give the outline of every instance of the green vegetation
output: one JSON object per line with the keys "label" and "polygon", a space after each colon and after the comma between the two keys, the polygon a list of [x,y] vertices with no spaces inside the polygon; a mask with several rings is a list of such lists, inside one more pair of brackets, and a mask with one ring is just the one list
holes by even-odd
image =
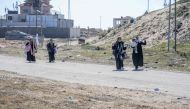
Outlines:
{"label": "green vegetation", "polygon": [[[171,46],[170,50],[172,51],[168,52],[167,49],[167,44],[168,43],[164,42],[159,45],[155,46],[154,47],[145,49],[145,59],[146,67],[151,67],[161,69],[171,70],[184,71],[190,71],[190,43],[178,44],[177,47],[178,48],[177,52],[174,51],[173,46]],[[174,43],[172,40],[171,45],[175,45],[174,44]]]}

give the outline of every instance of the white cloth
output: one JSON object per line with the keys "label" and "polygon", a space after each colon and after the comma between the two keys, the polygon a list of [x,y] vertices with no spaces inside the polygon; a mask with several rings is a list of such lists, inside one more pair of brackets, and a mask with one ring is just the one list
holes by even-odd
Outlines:
{"label": "white cloth", "polygon": [[131,46],[135,51],[135,53],[138,53],[137,48],[137,42],[133,42],[132,41]]}
{"label": "white cloth", "polygon": [[35,38],[36,40],[36,45],[39,46],[40,45],[39,41],[39,37],[37,33]]}

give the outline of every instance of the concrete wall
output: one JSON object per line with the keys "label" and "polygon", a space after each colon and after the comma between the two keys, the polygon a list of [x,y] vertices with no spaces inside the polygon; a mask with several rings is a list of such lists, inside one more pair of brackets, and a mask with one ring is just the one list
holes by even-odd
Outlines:
{"label": "concrete wall", "polygon": [[38,27],[42,27],[41,26],[44,28],[48,27],[63,28],[73,28],[74,26],[74,21],[69,19],[64,19],[64,15],[59,14],[57,15],[29,15],[13,14],[9,14],[6,16],[12,16],[13,19],[12,20],[2,21],[5,23],[3,23],[4,25],[2,26],[17,27],[36,27],[36,17],[37,19],[37,23]]}
{"label": "concrete wall", "polygon": [[[41,34],[41,30],[42,32],[43,33],[45,37],[50,38],[66,38],[70,37],[70,29],[68,28],[44,28],[42,29],[38,28],[38,31],[37,31],[40,36]],[[4,38],[5,36],[6,31],[16,30],[24,32],[29,34],[34,35],[36,34],[36,28],[34,27],[30,27],[24,28],[26,27],[11,27],[7,28],[0,28],[0,38]]]}
{"label": "concrete wall", "polygon": [[73,20],[63,19],[59,19],[58,22],[58,27],[61,28],[73,28],[74,26],[74,21]]}
{"label": "concrete wall", "polygon": [[80,28],[70,28],[70,37],[73,38],[79,38],[80,36]]}
{"label": "concrete wall", "polygon": [[[37,15],[37,22],[40,27],[42,24],[42,27],[58,27],[58,23],[57,25],[58,21],[57,16],[47,15]],[[29,26],[36,26],[36,15],[27,15],[27,16],[26,20]]]}

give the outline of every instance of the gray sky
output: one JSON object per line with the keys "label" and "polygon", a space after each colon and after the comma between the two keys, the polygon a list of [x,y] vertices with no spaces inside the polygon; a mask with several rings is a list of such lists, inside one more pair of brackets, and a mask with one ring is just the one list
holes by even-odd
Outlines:
{"label": "gray sky", "polygon": [[[136,17],[143,14],[146,11],[147,7],[147,0],[71,0],[71,16],[75,21],[75,26],[86,27],[94,27],[99,28],[100,26],[100,15],[102,19],[102,28],[105,28],[112,27],[112,21],[114,17],[129,16]],[[54,6],[54,10],[61,11],[67,18],[67,13],[68,1],[66,0],[51,0],[51,4]],[[10,9],[12,9],[13,5],[12,5],[15,1],[19,1],[21,3],[25,0],[0,0],[2,2],[0,5],[0,13],[3,14],[4,12],[4,8],[7,7]],[[158,9],[163,8],[163,4],[164,0],[150,0],[150,10],[154,10]]]}

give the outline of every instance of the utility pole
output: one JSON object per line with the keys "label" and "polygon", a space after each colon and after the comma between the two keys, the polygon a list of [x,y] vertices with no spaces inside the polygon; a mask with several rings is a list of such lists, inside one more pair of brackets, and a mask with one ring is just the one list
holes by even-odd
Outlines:
{"label": "utility pole", "polygon": [[37,25],[38,27],[38,23],[37,20],[38,20],[37,17],[38,19],[37,10],[36,8],[36,36],[38,32],[38,28]]}
{"label": "utility pole", "polygon": [[100,15],[100,30],[102,27],[102,17]]}
{"label": "utility pole", "polygon": [[169,23],[168,36],[168,53],[170,50],[170,44],[171,30],[171,0],[169,0]]}
{"label": "utility pole", "polygon": [[[68,22],[70,22],[71,16],[71,11],[70,2],[71,4],[70,0],[68,0]],[[71,35],[70,33],[69,35],[68,38],[69,36],[68,41],[69,45],[71,45],[70,41]],[[69,26],[68,25],[69,34],[71,30]],[[66,23],[67,25],[67,22]]]}
{"label": "utility pole", "polygon": [[177,9],[177,4],[176,0],[175,1],[175,30],[174,28],[175,32],[175,48],[174,46],[175,50],[176,52],[177,50],[177,13],[176,15],[177,11],[176,13]]}
{"label": "utility pole", "polygon": [[33,3],[33,8],[35,9],[36,13],[35,12],[36,16],[36,36],[38,32],[38,26],[37,28],[38,24],[38,20],[37,22],[38,18],[38,9],[40,9],[41,5],[40,4],[40,0],[34,0]]}
{"label": "utility pole", "polygon": [[150,0],[148,0],[148,6],[147,11],[149,14],[149,11],[150,7],[149,9],[150,4]]}
{"label": "utility pole", "polygon": [[70,0],[68,0],[68,19],[71,19],[71,11],[70,4]]}

